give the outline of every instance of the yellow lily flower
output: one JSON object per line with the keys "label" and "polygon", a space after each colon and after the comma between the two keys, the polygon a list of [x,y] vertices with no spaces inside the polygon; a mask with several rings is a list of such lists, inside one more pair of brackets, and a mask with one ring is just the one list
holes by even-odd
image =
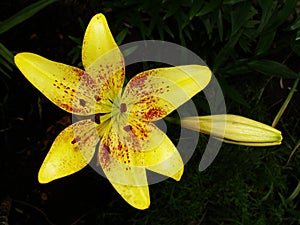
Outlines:
{"label": "yellow lily flower", "polygon": [[139,209],[144,209],[150,206],[150,200],[146,173],[146,169],[179,180],[183,172],[183,163],[179,153],[174,145],[166,135],[152,122],[163,118],[203,89],[210,82],[211,72],[207,67],[198,65],[190,65],[153,69],[139,73],[129,81],[126,87],[122,90],[125,74],[125,67],[122,54],[113,38],[104,15],[98,14],[91,19],[84,37],[82,49],[82,60],[85,71],[65,64],[54,62],[35,54],[29,53],[20,53],[15,56],[15,62],[17,66],[27,79],[51,101],[62,109],[74,114],[83,116],[94,115],[94,119],[84,119],[71,125],[61,132],[55,140],[39,171],[38,178],[40,183],[47,183],[51,181],[74,173],[80,170],[88,164],[94,155],[96,146],[100,142],[97,153],[98,162],[106,176],[117,191],[129,204]]}
{"label": "yellow lily flower", "polygon": [[229,114],[221,114],[219,115],[204,116],[194,117],[186,117],[181,120],[181,125],[186,128],[214,136],[215,138],[228,143],[249,146],[267,146],[280,145],[282,140],[282,136],[280,131],[272,127],[254,120],[246,118],[241,116]]}

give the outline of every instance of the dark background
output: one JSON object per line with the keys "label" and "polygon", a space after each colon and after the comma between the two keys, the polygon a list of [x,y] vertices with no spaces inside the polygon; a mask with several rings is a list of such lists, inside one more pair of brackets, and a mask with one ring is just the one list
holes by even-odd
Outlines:
{"label": "dark background", "polygon": [[[16,68],[9,72],[10,78],[0,73],[1,114],[0,138],[1,142],[0,157],[0,221],[8,220],[10,224],[184,224],[192,225],[201,224],[300,224],[299,202],[299,156],[296,152],[289,164],[285,165],[290,154],[297,144],[299,137],[299,90],[295,93],[277,127],[282,131],[284,139],[282,146],[256,148],[224,144],[218,156],[212,165],[201,174],[198,170],[198,165],[208,137],[201,135],[197,151],[191,161],[187,163],[185,172],[180,183],[170,180],[150,186],[151,204],[149,209],[142,211],[133,208],[126,203],[106,180],[88,167],[73,175],[42,185],[37,182],[37,173],[55,137],[67,126],[71,123],[71,116],[50,102],[29,83]],[[210,1],[183,1],[179,4],[171,1],[116,1],[112,3],[108,1],[75,1],[62,0],[48,6],[27,20],[0,35],[0,41],[14,54],[25,51],[36,53],[53,60],[80,67],[80,42],[89,21],[95,13],[104,12],[113,35],[119,44],[142,39],[162,39],[183,45],[202,57],[213,70],[223,89],[228,112],[245,116],[270,125],[285,100],[295,80],[294,74],[276,74],[282,69],[281,65],[299,74],[299,40],[295,39],[298,30],[289,28],[299,17],[296,6],[283,16],[285,3],[279,1],[270,8],[270,16],[275,22],[270,21],[260,30],[266,11],[258,1],[219,1],[213,9],[203,14],[203,9]],[[0,21],[3,21],[35,1],[31,0],[15,0],[0,2]],[[259,67],[249,66],[252,61],[272,60],[281,64],[277,67],[270,67],[264,70]],[[202,114],[209,114],[205,100],[201,94],[194,99]],[[129,74],[139,71],[141,65],[129,69]],[[276,35],[268,41],[262,39],[272,32]],[[237,23],[247,17],[241,26]],[[252,14],[247,12],[253,9],[257,12]],[[237,42],[233,39],[240,34]]]}

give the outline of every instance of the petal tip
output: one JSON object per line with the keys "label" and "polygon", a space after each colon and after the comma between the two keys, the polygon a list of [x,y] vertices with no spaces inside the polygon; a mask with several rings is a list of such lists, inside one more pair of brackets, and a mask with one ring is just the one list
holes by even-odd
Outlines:
{"label": "petal tip", "polygon": [[133,205],[134,207],[140,210],[145,210],[149,208],[150,206],[150,198],[149,201],[144,202],[144,204],[141,204]]}
{"label": "petal tip", "polygon": [[47,174],[45,174],[44,170],[40,169],[39,173],[38,174],[38,180],[40,184],[45,184],[51,182],[53,180],[55,179],[51,179],[48,175],[47,177]]}
{"label": "petal tip", "polygon": [[180,169],[177,173],[172,176],[173,179],[177,181],[181,181],[180,180],[183,174],[184,168]]}

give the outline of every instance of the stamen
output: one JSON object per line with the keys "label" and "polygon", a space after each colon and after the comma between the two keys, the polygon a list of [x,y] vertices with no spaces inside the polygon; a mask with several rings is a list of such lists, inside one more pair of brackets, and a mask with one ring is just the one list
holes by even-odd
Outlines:
{"label": "stamen", "polygon": [[120,108],[120,112],[123,113],[127,111],[127,107],[125,103],[121,103]]}

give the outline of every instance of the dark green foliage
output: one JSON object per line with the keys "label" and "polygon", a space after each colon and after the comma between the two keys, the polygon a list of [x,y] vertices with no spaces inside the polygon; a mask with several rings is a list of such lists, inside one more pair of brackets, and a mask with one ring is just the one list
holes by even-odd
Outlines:
{"label": "dark green foliage", "polygon": [[[32,11],[27,8],[0,23],[0,73],[8,77],[1,76],[1,98],[0,109],[2,123],[0,126],[1,142],[4,146],[1,150],[1,198],[7,194],[13,199],[19,199],[31,205],[12,203],[11,220],[17,224],[29,218],[42,224],[48,224],[46,217],[32,206],[36,206],[44,211],[55,224],[87,224],[182,225],[213,225],[217,224],[236,225],[263,225],[276,224],[289,225],[300,224],[299,190],[300,168],[300,157],[297,150],[287,166],[286,164],[290,154],[299,141],[300,126],[299,95],[299,86],[276,128],[282,131],[284,140],[281,146],[253,148],[224,144],[212,165],[202,172],[198,172],[198,166],[207,142],[207,137],[200,135],[200,140],[196,152],[186,166],[182,180],[178,183],[170,179],[150,186],[151,200],[150,208],[142,212],[129,206],[106,181],[89,169],[46,185],[37,184],[36,177],[38,169],[54,138],[64,128],[56,123],[65,113],[49,102],[30,85],[15,69],[12,61],[13,55],[5,46],[12,46],[11,40],[17,42],[23,38],[24,45],[23,49],[14,48],[15,52],[29,49],[27,44],[34,41],[35,29],[24,38],[24,31],[31,29],[31,25],[42,19],[46,25],[48,19],[59,10],[67,12],[58,24],[50,24],[47,33],[61,34],[61,40],[56,40],[54,47],[49,44],[53,39],[38,40],[34,42],[33,49],[42,54],[41,49],[46,50],[51,59],[62,58],[76,66],[81,66],[81,43],[85,28],[93,15],[100,12],[104,13],[114,36],[118,44],[145,39],[156,39],[170,41],[187,47],[204,59],[213,71],[223,90],[228,112],[245,116],[265,123],[271,124],[300,73],[300,0],[222,0],[185,0],[181,1],[167,0],[141,0],[99,1],[65,0],[53,5],[46,17],[38,14],[31,18],[30,23],[21,23],[53,1],[29,1],[38,7]],[[200,113],[209,113],[205,99],[200,95],[194,98]],[[127,68],[130,75],[140,69],[153,68],[151,62]],[[167,132],[171,138],[179,135],[171,129]],[[62,48],[63,55],[57,56],[56,50]],[[19,24],[23,33],[18,32],[14,26]],[[5,34],[12,35],[1,38]]]}
{"label": "dark green foliage", "polygon": [[[24,21],[28,19],[49,5],[57,1],[58,0],[41,0],[37,2],[32,4],[21,10],[14,15],[3,21],[0,21],[0,35],[6,32]],[[13,58],[13,54],[1,43],[0,44],[0,75],[2,74],[8,77],[8,78],[12,77],[8,74],[13,71],[12,67],[14,66]]]}

